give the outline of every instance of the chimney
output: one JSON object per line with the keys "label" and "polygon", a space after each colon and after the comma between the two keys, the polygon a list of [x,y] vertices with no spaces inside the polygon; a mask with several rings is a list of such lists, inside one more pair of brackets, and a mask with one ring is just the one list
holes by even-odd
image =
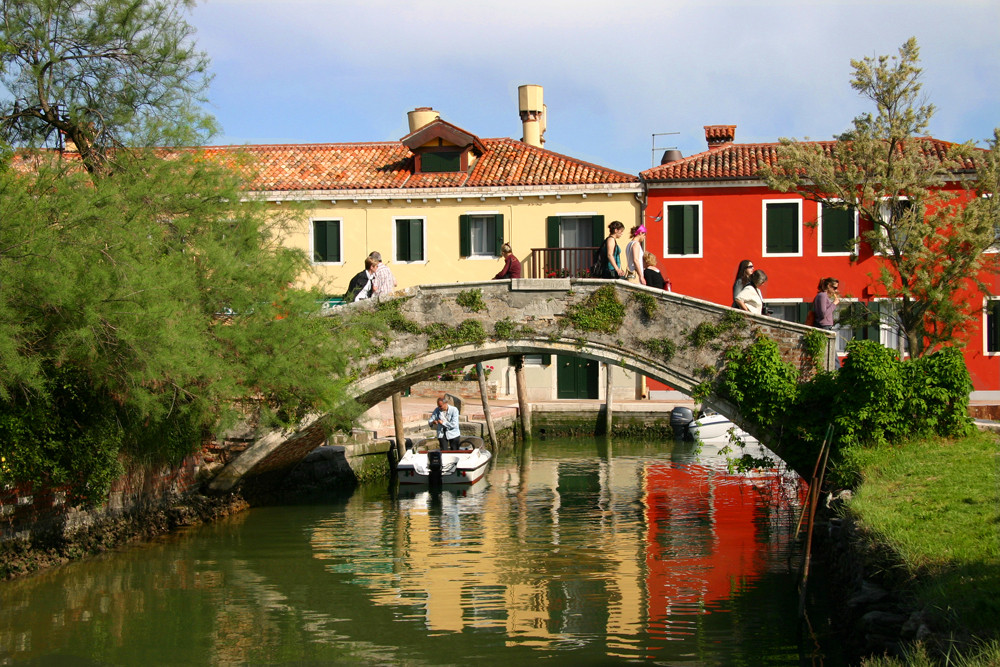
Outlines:
{"label": "chimney", "polygon": [[661,165],[671,163],[683,159],[683,155],[681,151],[677,149],[666,149],[661,158]]}
{"label": "chimney", "polygon": [[705,135],[709,150],[714,150],[734,142],[736,125],[710,125],[704,127]]}
{"label": "chimney", "polygon": [[438,119],[441,114],[430,107],[419,107],[407,113],[410,134],[411,133]]}
{"label": "chimney", "polygon": [[518,87],[519,112],[523,128],[523,134],[522,141],[529,145],[541,148],[545,142],[544,137],[547,121],[547,112],[543,100],[543,87],[536,85],[523,85]]}

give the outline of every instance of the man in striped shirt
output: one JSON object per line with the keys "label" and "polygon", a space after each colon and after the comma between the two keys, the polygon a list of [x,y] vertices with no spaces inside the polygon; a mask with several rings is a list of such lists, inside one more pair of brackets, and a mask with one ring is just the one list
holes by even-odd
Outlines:
{"label": "man in striped shirt", "polygon": [[378,251],[374,251],[368,256],[378,264],[372,282],[373,285],[372,296],[389,294],[395,290],[397,283],[389,267],[382,263],[381,255]]}

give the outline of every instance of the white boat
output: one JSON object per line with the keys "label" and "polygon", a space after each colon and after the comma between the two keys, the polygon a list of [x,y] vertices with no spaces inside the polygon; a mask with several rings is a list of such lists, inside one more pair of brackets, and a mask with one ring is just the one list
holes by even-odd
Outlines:
{"label": "white boat", "polygon": [[[492,457],[491,452],[484,447],[480,438],[463,438],[458,450],[437,450],[437,440],[427,439],[421,441],[406,452],[397,464],[397,478],[401,484],[417,484],[470,485],[482,478]],[[434,446],[432,450],[428,445]]]}
{"label": "white boat", "polygon": [[740,440],[749,444],[758,442],[751,435],[737,426],[725,416],[719,414],[711,413],[702,416],[688,424],[688,431],[693,439],[703,441],[710,441],[722,439],[729,439],[731,433],[736,435]]}

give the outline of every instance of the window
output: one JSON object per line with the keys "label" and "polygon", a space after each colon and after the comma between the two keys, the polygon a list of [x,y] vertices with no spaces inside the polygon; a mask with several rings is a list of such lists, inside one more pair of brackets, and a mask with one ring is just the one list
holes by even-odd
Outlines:
{"label": "window", "polygon": [[763,204],[764,210],[764,255],[794,255],[801,256],[801,208],[799,200],[765,200]]}
{"label": "window", "polygon": [[[850,340],[872,340],[877,341],[886,347],[898,351],[902,356],[908,353],[908,345],[898,321],[898,303],[892,300],[882,299],[867,303],[853,302],[847,304],[846,310],[843,303],[838,311],[845,320],[849,317],[856,321],[867,314],[871,321],[866,326],[850,327],[851,322],[836,325],[838,336],[838,351],[846,351],[846,343]],[[843,347],[839,345],[843,339]]]}
{"label": "window", "polygon": [[395,262],[420,262],[425,261],[424,222],[423,218],[400,218],[395,220],[395,247],[396,251]]}
{"label": "window", "polygon": [[312,239],[312,255],[313,263],[342,263],[341,248],[341,220],[313,220],[311,229]]}
{"label": "window", "polygon": [[702,227],[701,202],[673,202],[665,204],[664,221],[665,226],[664,235],[665,243],[664,256],[702,257],[701,245]]}
{"label": "window", "polygon": [[984,349],[987,354],[995,354],[1000,353],[1000,298],[990,298],[985,301],[984,308]]}
{"label": "window", "polygon": [[448,151],[421,152],[420,169],[421,172],[456,172],[461,171],[461,159],[462,151],[458,150],[452,150]]}
{"label": "window", "polygon": [[[890,231],[881,226],[877,227],[881,241],[885,246],[884,250],[891,252],[893,244],[900,252],[906,249],[913,219],[910,212],[913,207],[913,202],[905,198],[885,199],[880,206],[880,215],[883,222],[891,226]],[[886,255],[875,247],[875,254]]]}
{"label": "window", "polygon": [[460,256],[465,257],[487,257],[494,258],[500,256],[500,248],[503,243],[503,215],[496,212],[460,215]]}
{"label": "window", "polygon": [[805,325],[808,313],[812,306],[811,302],[793,301],[773,301],[767,300],[764,307],[772,311],[771,316],[780,319],[787,321]]}
{"label": "window", "polygon": [[855,208],[839,208],[825,204],[821,204],[819,225],[820,231],[820,242],[819,255],[850,255],[856,253],[856,246],[854,242],[858,235],[857,226],[857,216]]}
{"label": "window", "polygon": [[[542,277],[574,277],[584,275],[593,262],[594,256],[594,249],[600,247],[607,234],[604,216],[587,213],[572,213],[546,217],[546,249],[542,261]],[[624,243],[621,247],[624,262]]]}

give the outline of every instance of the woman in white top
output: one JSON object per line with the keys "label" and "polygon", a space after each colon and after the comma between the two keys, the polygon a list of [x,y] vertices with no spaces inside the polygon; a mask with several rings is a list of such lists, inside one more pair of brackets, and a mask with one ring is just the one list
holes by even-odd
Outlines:
{"label": "woman in white top", "polygon": [[644,225],[639,225],[631,229],[631,239],[626,247],[626,258],[628,271],[627,278],[630,282],[637,283],[645,285],[643,257],[644,250],[643,245],[647,229]]}
{"label": "woman in white top", "polygon": [[756,270],[750,276],[749,283],[740,291],[735,300],[738,308],[757,314],[761,314],[763,309],[763,298],[759,288],[767,282],[767,275],[761,270]]}

